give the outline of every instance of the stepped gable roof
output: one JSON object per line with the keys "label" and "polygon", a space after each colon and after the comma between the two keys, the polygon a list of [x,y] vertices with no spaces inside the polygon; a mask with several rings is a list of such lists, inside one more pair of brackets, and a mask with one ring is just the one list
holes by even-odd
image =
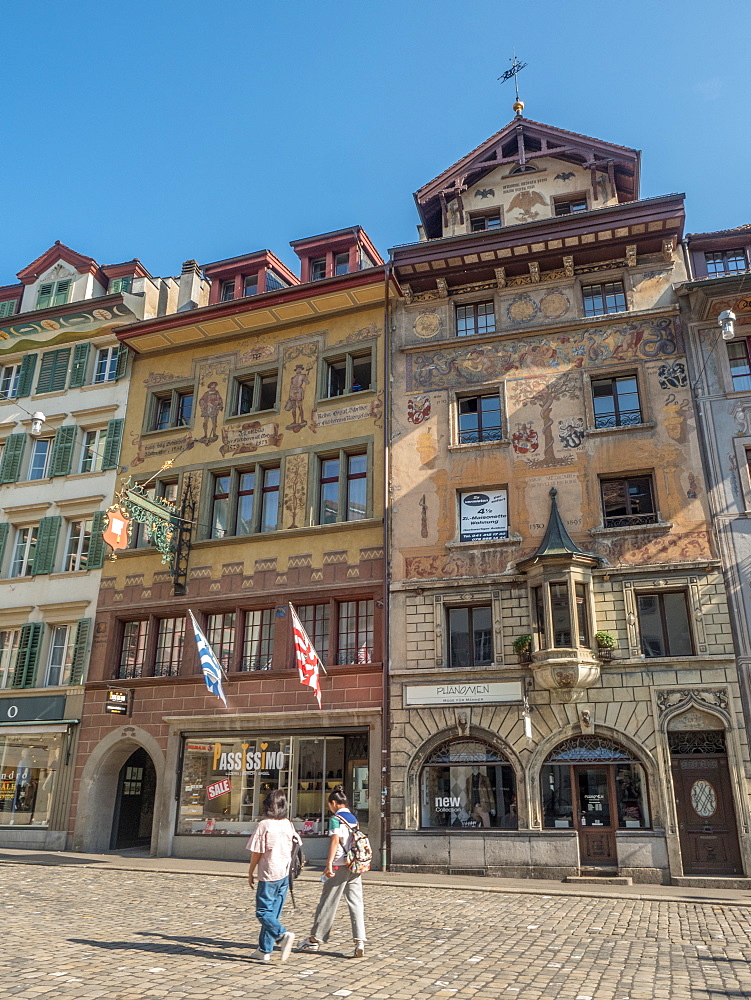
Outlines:
{"label": "stepped gable roof", "polygon": [[101,274],[98,263],[91,257],[81,254],[57,240],[49,249],[17,273],[18,279],[26,285],[32,284],[47,270],[59,261],[64,261],[80,273],[86,273]]}
{"label": "stepped gable roof", "polygon": [[461,192],[471,183],[475,183],[485,174],[503,164],[524,166],[541,157],[551,157],[593,169],[611,171],[620,202],[634,201],[639,195],[640,151],[517,116],[503,128],[420,188],[414,196],[428,238],[440,235],[440,195],[452,196]]}

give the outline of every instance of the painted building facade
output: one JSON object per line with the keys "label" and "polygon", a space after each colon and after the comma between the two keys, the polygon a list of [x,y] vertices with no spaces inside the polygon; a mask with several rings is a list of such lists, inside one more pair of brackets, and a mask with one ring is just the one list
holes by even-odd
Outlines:
{"label": "painted building facade", "polygon": [[[207,307],[127,327],[117,335],[134,353],[121,460],[128,477],[152,498],[173,500],[183,521],[174,549],[164,562],[141,523],[132,525],[131,544],[103,573],[83,717],[72,842],[76,849],[97,850],[141,844],[162,855],[246,858],[245,845],[269,788],[287,788],[295,823],[305,837],[308,857],[325,856],[326,790],[344,782],[363,825],[379,846],[384,638],[383,436],[385,269],[380,257],[363,264],[355,249],[362,230],[350,230],[346,249],[355,267],[301,283],[267,251],[217,262],[201,270],[221,283]],[[300,685],[294,659],[289,603],[294,604],[325,665],[320,710],[310,689]],[[192,610],[226,670],[227,708],[206,690],[187,613]],[[313,240],[317,257],[341,251],[339,233]],[[113,689],[123,693],[130,713],[122,719],[105,711]],[[269,288],[269,270],[288,283]],[[255,277],[263,270],[266,291]]]}
{"label": "painted building facade", "polygon": [[180,290],[178,279],[153,279],[138,260],[104,266],[58,242],[17,274],[18,282],[0,288],[0,728],[0,845],[60,850],[66,843],[75,753],[104,552],[101,536],[102,510],[110,503],[117,476],[128,388],[127,349],[121,347],[115,335],[116,328],[179,306]]}
{"label": "painted building facade", "polygon": [[518,114],[511,123],[416,193],[422,240],[391,251],[404,298],[393,305],[391,356],[393,379],[391,488],[391,866],[398,870],[461,871],[513,876],[562,877],[592,870],[654,883],[689,877],[743,877],[748,867],[748,748],[722,572],[713,541],[675,286],[686,277],[680,242],[684,218],[682,195],[639,198],[639,152],[531,121]]}

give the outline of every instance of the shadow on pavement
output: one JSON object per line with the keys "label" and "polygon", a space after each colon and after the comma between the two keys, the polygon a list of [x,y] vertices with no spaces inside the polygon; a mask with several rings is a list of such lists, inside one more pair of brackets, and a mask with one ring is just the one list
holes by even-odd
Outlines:
{"label": "shadow on pavement", "polygon": [[[255,947],[255,943],[247,942],[215,942],[221,950],[210,950],[192,946],[192,942],[212,944],[211,940],[205,941],[201,939],[181,938],[167,939],[162,942],[126,941],[106,941],[87,939],[69,938],[68,941],[105,950],[140,951],[155,954],[184,955],[215,959],[224,959],[230,961],[248,961],[248,955],[241,955],[230,953],[224,949],[231,948],[238,948],[251,950]],[[170,940],[183,943],[166,943]]]}
{"label": "shadow on pavement", "polygon": [[91,865],[91,858],[75,858],[68,854],[64,855],[52,853],[42,853],[36,854],[32,857],[26,857],[20,858],[16,856],[6,854],[0,851],[0,862],[7,862],[17,864],[42,865],[56,865],[60,866],[75,865]]}

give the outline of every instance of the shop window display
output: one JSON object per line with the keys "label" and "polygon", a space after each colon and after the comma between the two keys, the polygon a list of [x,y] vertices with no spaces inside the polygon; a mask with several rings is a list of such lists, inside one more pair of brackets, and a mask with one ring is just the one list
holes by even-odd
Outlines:
{"label": "shop window display", "polygon": [[485,828],[516,829],[518,825],[515,778],[512,766],[498,751],[483,742],[463,740],[443,744],[430,755],[423,768],[421,779],[421,827],[426,828],[440,828],[445,827],[471,829]]}
{"label": "shop window display", "polygon": [[62,739],[61,734],[19,735],[0,736],[0,826],[48,826],[49,812],[61,753]]}

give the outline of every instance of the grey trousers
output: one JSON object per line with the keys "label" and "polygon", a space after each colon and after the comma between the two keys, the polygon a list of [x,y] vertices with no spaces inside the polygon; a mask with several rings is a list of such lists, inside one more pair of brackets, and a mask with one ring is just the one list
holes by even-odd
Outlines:
{"label": "grey trousers", "polygon": [[346,865],[340,865],[333,876],[323,884],[320,900],[316,910],[310,936],[320,941],[328,941],[339,903],[343,895],[349,910],[352,928],[353,939],[366,941],[362,881],[362,875],[353,873]]}

